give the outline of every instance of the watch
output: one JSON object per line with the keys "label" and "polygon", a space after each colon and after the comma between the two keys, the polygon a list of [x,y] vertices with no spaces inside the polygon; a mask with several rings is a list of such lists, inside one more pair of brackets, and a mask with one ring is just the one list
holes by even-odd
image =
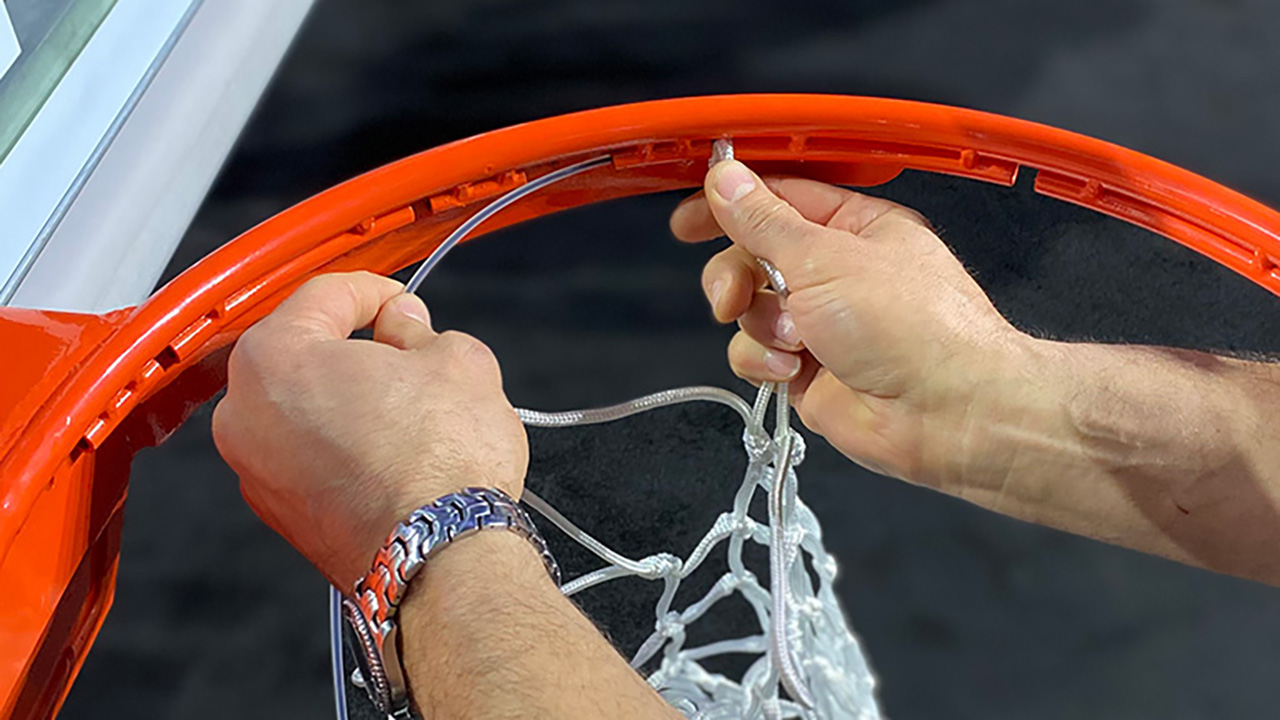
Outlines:
{"label": "watch", "polygon": [[559,568],[529,516],[512,497],[497,488],[467,488],[459,492],[448,494],[418,509],[396,527],[376,555],[370,571],[343,600],[343,615],[354,638],[355,654],[362,684],[379,712],[395,718],[412,718],[407,683],[400,657],[397,610],[409,583],[432,555],[459,538],[480,530],[494,528],[513,531],[529,540],[536,548],[555,584],[560,585]]}

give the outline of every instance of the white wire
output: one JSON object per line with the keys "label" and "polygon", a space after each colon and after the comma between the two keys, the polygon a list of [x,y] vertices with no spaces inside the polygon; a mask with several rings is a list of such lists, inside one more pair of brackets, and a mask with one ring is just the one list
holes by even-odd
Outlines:
{"label": "white wire", "polygon": [[[769,515],[771,538],[769,549],[772,607],[770,641],[782,684],[796,701],[806,708],[814,707],[813,696],[796,667],[789,636],[789,607],[790,592],[788,586],[787,529],[792,525],[786,505],[787,487],[791,472],[793,436],[789,426],[790,411],[788,397],[789,383],[776,384],[775,475],[769,494]],[[789,294],[784,276],[773,264],[763,258],[755,258],[766,274],[771,286],[784,303]],[[749,420],[749,430],[763,432],[763,416],[772,384],[764,384]],[[733,140],[725,138],[714,141],[709,166],[734,159]]]}
{"label": "white wire", "polygon": [[709,386],[691,386],[661,391],[622,403],[601,408],[555,412],[546,412],[520,408],[515,411],[526,425],[541,427],[563,427],[587,425],[609,422],[654,409],[694,401],[704,401],[722,404],[732,408],[747,422],[751,421],[753,410],[739,395],[725,389]]}

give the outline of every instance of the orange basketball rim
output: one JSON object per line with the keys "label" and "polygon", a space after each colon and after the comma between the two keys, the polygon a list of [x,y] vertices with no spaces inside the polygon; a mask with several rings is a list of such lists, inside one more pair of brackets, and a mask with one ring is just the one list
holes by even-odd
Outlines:
{"label": "orange basketball rim", "polygon": [[1062,130],[975,111],[895,100],[813,95],[746,95],[658,101],[582,112],[504,129],[433,149],[364,174],[297,205],[255,227],[182,274],[138,306],[96,316],[0,307],[0,718],[40,719],[56,714],[110,606],[116,577],[123,503],[133,454],[161,441],[224,384],[226,355],[239,334],[308,278],[323,272],[363,269],[387,275],[421,259],[484,201],[576,160],[608,154],[613,162],[542,190],[496,216],[481,232],[596,201],[700,185],[714,139],[732,137],[737,156],[762,172],[792,174],[861,187],[888,182],[906,168],[949,174],[1009,186],[1023,167],[1036,171],[1035,191],[1128,221],[1180,242],[1280,295],[1280,214],[1200,176],[1138,153]]}

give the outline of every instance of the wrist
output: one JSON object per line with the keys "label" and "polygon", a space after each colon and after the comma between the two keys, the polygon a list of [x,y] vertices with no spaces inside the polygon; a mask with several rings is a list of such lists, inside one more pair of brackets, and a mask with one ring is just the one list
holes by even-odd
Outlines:
{"label": "wrist", "polygon": [[424,504],[453,493],[463,492],[468,488],[494,488],[504,493],[517,502],[523,497],[523,477],[519,476],[506,480],[492,476],[500,473],[487,473],[482,469],[468,468],[469,471],[453,471],[446,466],[439,468],[400,469],[370,475],[366,484],[384,494],[387,499],[375,528],[380,534],[379,543],[383,540],[388,532]]}
{"label": "wrist", "polygon": [[453,543],[431,559],[410,585],[399,610],[407,623],[416,625],[471,610],[474,606],[503,609],[514,595],[529,593],[559,595],[559,590],[551,579],[537,549],[525,539],[515,533],[490,531],[476,533]]}
{"label": "wrist", "polygon": [[990,343],[980,356],[960,367],[961,375],[948,399],[940,404],[944,409],[936,434],[942,441],[933,444],[936,460],[927,464],[935,469],[925,477],[923,484],[948,493],[968,497],[972,490],[998,484],[1008,473],[1029,433],[1053,423],[1053,415],[1067,391],[1067,383],[1047,371],[1058,361],[1054,356],[1057,350],[1047,342],[1010,328],[1010,332]]}
{"label": "wrist", "polygon": [[[1178,522],[1195,506],[1219,501],[1223,484],[1215,481],[1221,468],[1236,464],[1241,447],[1247,443],[1240,410],[1250,403],[1242,394],[1236,361],[1195,352],[1156,347],[1062,342],[1027,338],[1006,366],[1004,379],[992,385],[986,399],[976,403],[965,441],[964,466],[958,482],[966,499],[1016,517],[1163,554],[1173,554],[1151,531],[1150,523]],[[1143,506],[1147,522],[1133,523],[1133,507]]]}
{"label": "wrist", "polygon": [[524,481],[494,482],[480,473],[467,473],[447,478],[437,477],[435,473],[420,470],[361,474],[359,485],[367,489],[372,498],[357,507],[365,512],[347,523],[357,541],[351,543],[352,551],[345,547],[335,548],[335,559],[312,560],[339,588],[349,588],[365,577],[376,554],[399,524],[428,502],[475,487],[491,487],[501,491],[519,503],[522,496]]}
{"label": "wrist", "polygon": [[513,647],[555,647],[558,623],[552,620],[577,611],[562,596],[550,578],[538,552],[527,541],[511,532],[481,532],[462,540],[438,554],[413,581],[400,607],[402,659],[409,683],[410,695],[425,717],[438,718],[480,717],[495,713],[493,704],[509,696],[510,655]]}
{"label": "wrist", "polygon": [[1269,436],[1268,411],[1280,403],[1280,380],[1274,367],[1192,351],[1159,347],[1037,341],[1023,343],[999,380],[977,395],[962,422],[951,475],[941,489],[998,512],[1218,571],[1274,583],[1280,582],[1280,530],[1273,508],[1280,504],[1280,481],[1272,471],[1280,459]]}
{"label": "wrist", "polygon": [[[528,515],[508,496],[498,489],[476,487],[445,495],[416,510],[394,529],[375,557],[372,567],[343,602],[344,612],[356,639],[365,686],[379,711],[399,717],[411,704],[401,641],[405,627],[400,608],[411,587],[428,566],[439,565],[444,571],[457,566],[447,561],[434,563],[443,553],[480,534],[499,532],[515,536],[537,552],[553,587],[560,572]],[[455,573],[447,574],[449,595],[467,598],[467,589],[476,586]],[[486,569],[507,566],[485,560],[468,562],[468,573],[487,578]],[[495,573],[497,583],[507,582],[507,577]],[[456,551],[452,557],[464,556],[468,554]],[[483,549],[485,542],[471,544]]]}

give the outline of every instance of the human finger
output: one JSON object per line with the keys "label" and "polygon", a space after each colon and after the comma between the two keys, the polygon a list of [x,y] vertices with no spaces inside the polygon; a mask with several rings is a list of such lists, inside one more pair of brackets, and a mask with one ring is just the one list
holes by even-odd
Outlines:
{"label": "human finger", "polygon": [[788,268],[798,268],[820,248],[836,241],[836,233],[806,218],[793,206],[772,192],[757,175],[740,162],[729,160],[717,164],[708,172],[705,188],[707,203],[718,224],[735,243],[742,246],[752,255],[770,261],[787,275]]}
{"label": "human finger", "polygon": [[881,201],[887,204],[873,207],[864,207],[858,212],[851,212],[849,219],[841,218],[844,222],[859,229],[851,231],[868,240],[876,240],[882,238],[901,239],[906,232],[926,232],[934,236],[934,231],[928,220],[918,212],[908,207],[886,201]]}
{"label": "human finger", "polygon": [[928,226],[924,217],[914,210],[895,202],[824,183],[803,178],[787,177],[764,178],[765,185],[778,196],[792,206],[806,219],[824,226],[862,236],[867,228],[887,216],[895,216]]}
{"label": "human finger", "polygon": [[740,246],[732,245],[710,259],[704,267],[702,277],[702,286],[712,308],[715,318],[720,322],[729,322],[739,317],[750,305],[755,292],[765,285],[767,278],[758,261]]}
{"label": "human finger", "polygon": [[374,324],[372,340],[404,350],[409,350],[424,347],[438,336],[431,327],[430,315],[423,301],[416,294],[402,293],[385,302],[379,311]]}
{"label": "human finger", "polygon": [[759,344],[769,348],[791,352],[797,352],[803,348],[803,343],[790,312],[786,311],[780,297],[772,291],[760,291],[755,294],[748,309],[738,319],[739,327]]}
{"label": "human finger", "polygon": [[723,232],[707,204],[704,191],[699,191],[685,199],[673,210],[669,220],[670,230],[679,241],[690,243],[698,243],[725,236]]}
{"label": "human finger", "polygon": [[802,358],[797,354],[766,347],[755,340],[741,330],[731,340],[728,347],[728,357],[731,368],[737,377],[756,382],[787,382],[797,376],[802,368]]}
{"label": "human finger", "polygon": [[[843,209],[846,215],[865,208],[874,209],[891,202],[857,193],[841,187],[803,178],[780,176],[763,177],[764,183],[774,194],[797,210],[803,218],[825,226]],[[670,223],[673,234],[682,241],[696,243],[724,236],[724,232],[711,210],[704,191],[699,191],[682,201],[672,213]]]}
{"label": "human finger", "polygon": [[368,272],[324,274],[307,281],[258,325],[267,327],[261,331],[278,337],[306,341],[346,339],[356,330],[367,327],[374,321],[383,304],[392,297],[403,292],[403,287],[399,282]]}

